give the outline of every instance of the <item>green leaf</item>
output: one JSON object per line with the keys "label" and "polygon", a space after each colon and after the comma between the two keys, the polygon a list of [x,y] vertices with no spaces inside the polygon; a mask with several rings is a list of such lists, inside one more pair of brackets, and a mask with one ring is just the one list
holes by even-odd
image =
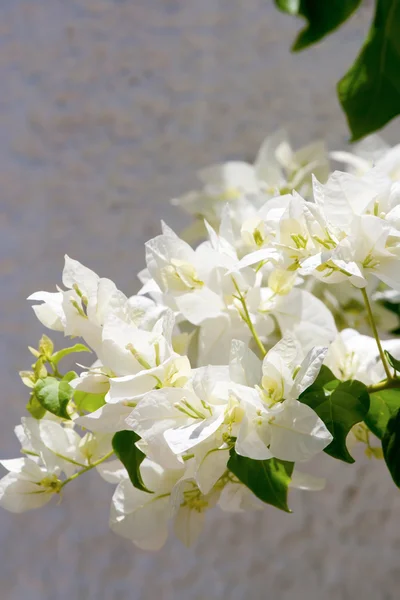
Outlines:
{"label": "green leaf", "polygon": [[386,309],[388,310],[397,316],[398,322],[398,326],[394,329],[393,329],[389,332],[396,335],[400,335],[400,303],[395,302],[390,302],[386,300],[382,300],[384,301],[378,301],[378,303],[382,305]]}
{"label": "green leaf", "polygon": [[333,457],[353,464],[354,460],[346,447],[346,439],[349,432],[354,425],[364,420],[368,412],[370,402],[366,387],[363,383],[356,381],[339,382],[327,368],[323,367],[315,383],[302,393],[299,400],[312,408],[323,421],[333,437],[332,442],[325,448],[325,452]]}
{"label": "green leaf", "polygon": [[66,419],[70,419],[66,409],[69,402],[73,395],[74,391],[67,381],[60,381],[53,377],[47,377],[44,379],[40,379],[36,382],[34,390],[39,402],[46,410],[59,417]]}
{"label": "green leaf", "polygon": [[385,355],[391,367],[392,366],[395,370],[395,371],[400,372],[400,361],[395,358],[386,350],[384,350]]}
{"label": "green leaf", "polygon": [[28,349],[35,358],[39,358],[41,357],[41,353],[37,350],[34,348],[30,346],[28,346]]}
{"label": "green leaf", "polygon": [[382,446],[384,458],[393,480],[398,487],[400,487],[400,410],[398,410],[389,420],[386,431],[382,440]]}
{"label": "green leaf", "polygon": [[52,354],[54,349],[54,345],[52,341],[49,337],[44,334],[43,334],[39,342],[39,352],[43,355],[49,358]]}
{"label": "green leaf", "polygon": [[37,361],[34,365],[32,365],[35,380],[41,379],[46,377],[47,375],[47,370],[44,364],[45,358],[41,357]]}
{"label": "green leaf", "polygon": [[33,388],[35,383],[35,376],[33,372],[34,371],[21,371],[20,370],[19,375],[21,379],[24,384],[25,385],[30,388]]}
{"label": "green leaf", "polygon": [[86,346],[84,344],[78,343],[71,347],[67,348],[65,348],[57,352],[51,357],[52,363],[57,364],[63,358],[68,355],[73,353],[84,352],[91,352],[91,350]]}
{"label": "green leaf", "polygon": [[69,371],[62,377],[62,381],[65,381],[69,383],[71,381],[77,378],[78,377],[77,373],[73,371]]}
{"label": "green leaf", "polygon": [[230,450],[230,457],[227,464],[228,469],[262,501],[287,512],[291,512],[287,503],[288,487],[290,483],[294,465],[293,463],[272,458],[267,460],[254,460],[237,454],[233,448]]}
{"label": "green leaf", "polygon": [[74,400],[79,411],[83,411],[91,413],[95,411],[101,407],[105,404],[105,394],[95,394],[77,390],[74,394]]}
{"label": "green leaf", "polygon": [[275,0],[276,5],[281,11],[286,12],[290,14],[295,15],[299,13],[300,5],[300,0]]}
{"label": "green leaf", "polygon": [[370,394],[370,408],[364,420],[369,429],[380,439],[382,439],[386,431],[389,419],[400,409],[400,389],[388,389]]}
{"label": "green leaf", "polygon": [[299,34],[292,47],[292,51],[299,51],[315,43],[336,29],[348,19],[359,6],[362,0],[275,0],[276,6],[282,11],[290,14],[300,16],[305,18],[307,22],[306,26]]}
{"label": "green leaf", "polygon": [[374,20],[360,54],[350,69],[338,83],[338,96],[346,115],[352,135],[353,142],[372,132],[381,128],[400,113],[400,0],[377,0]]}
{"label": "green leaf", "polygon": [[46,411],[46,409],[42,406],[34,392],[32,392],[29,401],[26,406],[26,408],[33,417],[39,420],[45,415]]}
{"label": "green leaf", "polygon": [[146,455],[136,447],[136,442],[142,439],[135,432],[127,430],[118,432],[113,436],[112,443],[113,448],[116,455],[125,467],[132,483],[134,487],[144,492],[153,493],[145,487],[140,472],[140,466]]}

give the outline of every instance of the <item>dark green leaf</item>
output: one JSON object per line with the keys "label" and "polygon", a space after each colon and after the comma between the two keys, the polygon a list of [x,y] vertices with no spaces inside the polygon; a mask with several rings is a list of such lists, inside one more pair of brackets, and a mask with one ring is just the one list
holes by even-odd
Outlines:
{"label": "dark green leaf", "polygon": [[255,460],[239,455],[231,448],[229,460],[227,464],[228,469],[262,501],[287,512],[291,512],[287,503],[288,487],[290,483],[294,465],[293,463],[272,458],[267,460]]}
{"label": "dark green leaf", "polygon": [[33,417],[39,420],[40,419],[45,415],[46,411],[46,410],[40,403],[35,393],[33,391],[26,406],[26,408]]}
{"label": "dark green leaf", "polygon": [[66,419],[70,418],[66,409],[69,402],[73,395],[74,391],[67,381],[60,381],[53,377],[47,377],[44,379],[39,379],[35,385],[34,391],[42,407],[59,417]]}
{"label": "dark green leaf", "polygon": [[364,420],[369,410],[369,396],[365,385],[359,381],[338,382],[330,371],[325,366],[314,384],[304,391],[299,400],[312,408],[322,420],[334,438],[330,444],[325,448],[325,452],[333,457],[352,464],[354,460],[348,451],[345,440],[349,432],[354,425]]}
{"label": "dark green leaf", "polygon": [[390,365],[398,372],[400,372],[400,361],[395,358],[386,350],[384,352],[387,359]]}
{"label": "dark green leaf", "polygon": [[388,389],[370,394],[370,407],[367,415],[365,418],[365,423],[372,432],[380,439],[382,439],[385,433],[389,419],[400,409],[400,389]]}
{"label": "dark green leaf", "polygon": [[396,485],[400,488],[400,409],[389,419],[387,429],[382,440],[382,447],[385,461]]}
{"label": "dark green leaf", "polygon": [[78,409],[78,410],[88,412],[90,413],[95,411],[101,407],[105,404],[105,394],[95,394],[77,390],[74,395],[74,400]]}
{"label": "dark green leaf", "polygon": [[126,469],[128,473],[133,486],[142,491],[153,493],[145,487],[140,472],[140,466],[146,455],[136,447],[136,442],[140,440],[140,436],[132,431],[127,430],[118,432],[115,434],[112,440],[112,445],[115,453]]}
{"label": "dark green leaf", "polygon": [[385,308],[397,316],[398,322],[397,326],[395,329],[391,329],[390,333],[392,333],[396,335],[400,335],[400,303],[395,302],[390,302],[386,300],[382,300],[384,301],[379,301],[379,304],[383,305]]}
{"label": "dark green leaf", "polygon": [[91,352],[91,350],[86,346],[84,344],[78,343],[71,347],[62,349],[54,354],[53,355],[51,359],[54,364],[56,364],[63,358],[68,355],[72,353],[85,352]]}
{"label": "dark green leaf", "polygon": [[350,69],[338,83],[338,91],[339,99],[346,114],[352,134],[352,141],[357,140],[370,133],[382,127],[400,113],[400,0],[377,0],[374,20],[361,52]]}
{"label": "dark green leaf", "polygon": [[307,22],[306,26],[299,34],[291,50],[296,51],[301,50],[310,45],[320,40],[343,24],[361,4],[361,0],[275,0],[276,5],[281,11],[286,12],[292,15],[297,15],[305,18]]}

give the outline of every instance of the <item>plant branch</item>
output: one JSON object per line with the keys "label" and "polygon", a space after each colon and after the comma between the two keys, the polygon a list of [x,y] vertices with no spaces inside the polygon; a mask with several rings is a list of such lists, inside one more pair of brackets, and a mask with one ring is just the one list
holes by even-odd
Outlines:
{"label": "plant branch", "polygon": [[379,335],[373,315],[369,299],[365,288],[362,288],[361,290],[366,308],[374,337],[376,341],[380,357],[388,380],[390,382],[393,378],[388,364],[380,341]]}
{"label": "plant branch", "polygon": [[245,299],[239,288],[239,287],[234,277],[232,277],[233,284],[237,292],[238,296],[234,296],[239,300],[243,309],[243,314],[240,313],[242,318],[247,325],[261,353],[263,358],[264,358],[267,352],[255,329],[250,316]]}
{"label": "plant branch", "polygon": [[60,492],[65,485],[71,481],[75,480],[77,478],[88,471],[94,468],[115,454],[113,450],[107,454],[100,459],[92,463],[85,467],[81,470],[75,473],[65,480],[62,483],[60,487]]}
{"label": "plant branch", "polygon": [[398,378],[391,378],[390,380],[388,379],[385,380],[375,384],[373,384],[367,387],[367,392],[372,393],[377,392],[389,389],[400,389],[400,379]]}

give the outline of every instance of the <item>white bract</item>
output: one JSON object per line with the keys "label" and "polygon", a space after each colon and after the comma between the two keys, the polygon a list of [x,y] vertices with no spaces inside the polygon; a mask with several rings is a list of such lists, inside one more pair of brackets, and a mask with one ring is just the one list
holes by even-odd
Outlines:
{"label": "white bract", "polygon": [[326,353],[327,348],[315,347],[304,359],[300,346],[293,337],[286,336],[268,352],[261,366],[256,364],[257,358],[239,342],[234,344],[232,354],[232,377],[237,383],[234,392],[239,401],[243,416],[240,425],[235,446],[236,453],[257,460],[264,460],[274,457],[282,460],[295,461],[303,461],[308,460],[321,451],[332,441],[332,437],[324,424],[312,409],[298,401],[300,394],[313,383],[318,374]]}
{"label": "white bract", "polygon": [[[334,152],[333,158],[346,164],[347,171],[330,173],[325,147],[319,141],[294,152],[283,132],[265,139],[254,163],[234,160],[200,171],[201,189],[173,201],[197,219],[190,234],[201,241],[193,246],[162,222],[160,234],[145,243],[146,268],[138,274],[142,286],[137,295],[127,296],[111,282],[66,255],[61,287],[53,293],[42,291],[30,295],[36,316],[44,326],[74,340],[71,346],[59,352],[44,334],[37,349],[29,348],[35,359],[32,370],[19,373],[29,391],[28,416],[16,429],[23,457],[0,462],[8,472],[0,481],[0,505],[15,513],[39,507],[61,494],[65,486],[93,468],[113,487],[109,526],[144,550],[157,550],[165,543],[172,522],[175,534],[187,546],[199,536],[207,510],[217,506],[228,513],[262,509],[266,503],[288,511],[288,490],[322,490],[325,480],[299,471],[297,465],[317,457],[323,451],[348,463],[353,460],[346,445],[346,436],[365,443],[367,456],[380,458],[383,451],[370,445],[370,430],[384,439],[386,428],[400,406],[400,342],[392,332],[399,329],[400,275],[400,147],[389,148],[376,138],[360,145],[353,154]],[[65,373],[63,356],[86,350],[78,336],[94,351]]]}
{"label": "white bract", "polygon": [[54,494],[59,494],[63,486],[63,476],[70,478],[81,468],[85,469],[93,462],[104,456],[110,451],[112,439],[86,435],[82,439],[68,422],[65,426],[51,419],[44,418],[39,421],[33,418],[24,417],[21,424],[15,428],[15,432],[21,444],[21,451],[26,457],[1,461],[2,465],[10,472],[0,480],[0,505],[14,512],[21,512],[39,507],[49,502]]}

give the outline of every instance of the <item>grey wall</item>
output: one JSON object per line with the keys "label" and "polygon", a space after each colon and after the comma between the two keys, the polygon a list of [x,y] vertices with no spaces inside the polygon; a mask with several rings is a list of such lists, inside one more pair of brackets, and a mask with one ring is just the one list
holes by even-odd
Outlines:
{"label": "grey wall", "polygon": [[[16,456],[20,449],[11,430],[21,416],[28,396],[16,373],[31,364],[26,345],[35,344],[42,331],[24,298],[37,289],[53,289],[60,277],[65,252],[112,279],[128,293],[137,290],[136,272],[144,265],[143,242],[157,232],[161,217],[180,229],[185,219],[167,204],[170,197],[191,189],[196,169],[217,160],[238,157],[251,158],[265,134],[285,124],[297,144],[323,135],[332,148],[342,147],[348,135],[333,86],[357,52],[370,18],[371,2],[340,33],[311,50],[293,57],[287,50],[299,23],[274,11],[271,0],[2,0],[0,7],[0,135],[1,363],[2,388],[0,453],[3,458]],[[328,475],[327,489],[318,495],[292,494],[293,516],[266,509],[265,513],[232,517],[212,513],[199,544],[188,551],[172,538],[158,555],[142,553],[107,530],[107,518],[112,488],[90,473],[67,489],[61,505],[18,516],[0,512],[0,600],[253,600],[275,598],[282,600],[354,600],[391,600],[399,597],[400,497],[382,466],[359,457],[357,466],[340,465],[326,457],[315,469]],[[388,128],[387,138],[394,142],[399,136],[399,123]]]}

